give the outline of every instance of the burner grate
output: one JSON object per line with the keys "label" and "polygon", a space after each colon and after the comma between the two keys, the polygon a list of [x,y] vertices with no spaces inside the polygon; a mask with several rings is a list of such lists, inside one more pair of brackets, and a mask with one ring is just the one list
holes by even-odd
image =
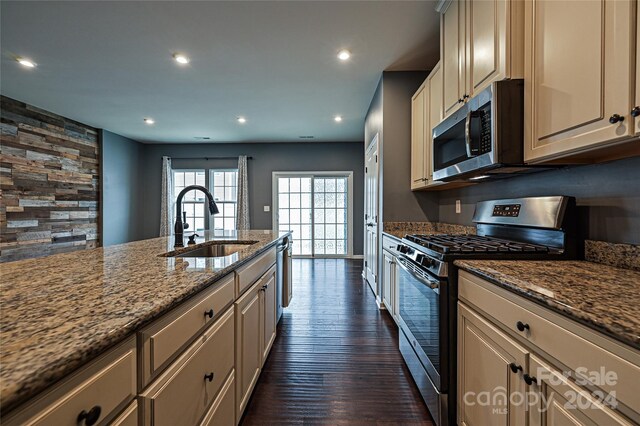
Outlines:
{"label": "burner grate", "polygon": [[516,253],[520,252],[525,253],[545,253],[549,251],[549,247],[490,237],[473,235],[408,235],[406,239],[427,248],[443,254],[456,253],[480,253],[501,252]]}

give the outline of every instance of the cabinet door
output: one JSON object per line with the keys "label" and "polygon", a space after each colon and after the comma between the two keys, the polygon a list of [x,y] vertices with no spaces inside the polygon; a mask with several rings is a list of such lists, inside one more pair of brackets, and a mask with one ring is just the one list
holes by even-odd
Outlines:
{"label": "cabinet door", "polygon": [[[559,1],[533,0],[525,3],[525,161],[533,162],[562,157],[575,152],[581,152],[604,146],[614,140],[628,137],[632,134],[629,110],[632,103],[631,71],[632,67],[633,29],[631,14],[633,9],[631,0],[599,1]],[[616,115],[624,117],[624,121],[610,122],[615,121]]]}
{"label": "cabinet door", "polygon": [[459,108],[463,103],[463,97],[465,92],[464,59],[465,52],[464,43],[465,34],[464,21],[464,0],[451,0],[448,6],[443,12],[441,16],[441,51],[443,75],[443,105],[444,115],[447,116]]}
{"label": "cabinet door", "polygon": [[431,73],[429,80],[428,103],[428,115],[427,128],[425,134],[424,160],[425,174],[427,181],[430,185],[434,183],[433,176],[433,128],[442,121],[443,115],[442,101],[443,79],[442,69],[439,62]]}
{"label": "cabinet door", "polygon": [[636,7],[636,48],[635,53],[636,63],[635,92],[634,113],[636,114],[635,121],[635,135],[640,137],[640,115],[638,114],[640,111],[640,3]]}
{"label": "cabinet door", "polygon": [[275,268],[272,268],[261,280],[262,303],[263,321],[263,334],[262,353],[261,366],[264,364],[275,339],[276,335],[276,326],[277,322],[276,313],[276,279]]}
{"label": "cabinet door", "polygon": [[382,299],[383,303],[391,315],[393,315],[392,292],[393,273],[394,259],[388,252],[384,251],[383,258],[383,272]]}
{"label": "cabinet door", "polygon": [[257,281],[236,303],[236,405],[236,418],[240,418],[258,378],[262,363],[262,351],[263,315],[261,307],[261,283]]}
{"label": "cabinet door", "polygon": [[458,324],[459,331],[458,338],[458,421],[460,425],[522,425],[526,423],[525,405],[515,403],[517,394],[524,395],[526,385],[521,376],[527,367],[528,351],[504,334],[464,304],[459,303]]}
{"label": "cabinet door", "polygon": [[411,102],[411,121],[412,125],[411,142],[411,188],[414,189],[424,186],[425,182],[425,173],[423,161],[424,151],[425,129],[425,85],[423,84],[414,95]]}
{"label": "cabinet door", "polygon": [[535,381],[530,387],[528,398],[531,404],[528,408],[529,426],[584,425],[597,426],[595,425],[631,425],[632,423],[621,417],[606,405],[610,402],[603,397],[598,400],[588,392],[575,385],[560,371],[551,366],[533,354],[530,358],[529,373]]}

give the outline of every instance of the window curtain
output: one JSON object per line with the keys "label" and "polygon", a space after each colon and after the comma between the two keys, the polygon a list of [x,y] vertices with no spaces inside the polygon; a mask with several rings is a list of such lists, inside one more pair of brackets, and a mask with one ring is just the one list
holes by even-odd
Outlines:
{"label": "window curtain", "polygon": [[237,206],[236,229],[241,230],[246,230],[250,229],[249,208],[248,177],[247,156],[240,156],[238,160],[237,189]]}
{"label": "window curtain", "polygon": [[161,207],[160,236],[172,236],[172,218],[173,196],[172,167],[171,169],[171,158],[164,156],[162,159],[162,178],[161,201]]}

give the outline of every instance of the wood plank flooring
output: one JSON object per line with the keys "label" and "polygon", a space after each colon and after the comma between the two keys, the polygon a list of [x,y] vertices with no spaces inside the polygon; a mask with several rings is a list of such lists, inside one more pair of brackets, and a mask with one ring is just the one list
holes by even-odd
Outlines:
{"label": "wood plank flooring", "polygon": [[291,306],[285,310],[278,328],[278,336],[241,421],[241,425],[274,424],[381,425],[433,425],[432,420],[398,351],[398,329],[387,312],[378,310],[373,294],[361,276],[363,261],[336,259],[294,259],[293,264],[294,297]]}

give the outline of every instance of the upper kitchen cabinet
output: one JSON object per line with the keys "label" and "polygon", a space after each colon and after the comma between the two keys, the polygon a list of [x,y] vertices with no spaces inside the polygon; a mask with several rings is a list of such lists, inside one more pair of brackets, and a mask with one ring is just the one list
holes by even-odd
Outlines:
{"label": "upper kitchen cabinet", "polygon": [[634,0],[579,1],[557,1],[533,0],[525,4],[525,160],[530,163],[549,162],[571,163],[576,162],[604,161],[640,153],[640,146],[630,138],[638,131],[638,123],[632,117],[634,106],[638,105],[638,89],[634,87],[634,75],[639,75],[636,69],[636,24],[637,14]]}
{"label": "upper kitchen cabinet", "polygon": [[441,5],[441,24],[440,31],[441,55],[443,78],[443,99],[442,97],[444,115],[446,116],[458,109],[463,104],[466,89],[465,84],[465,48],[464,44],[465,32],[464,0],[451,0]]}
{"label": "upper kitchen cabinet", "polygon": [[412,98],[412,104],[411,173],[412,179],[411,190],[420,190],[443,185],[443,182],[433,180],[432,139],[433,128],[442,121],[442,72],[441,63],[437,63],[425,81],[416,92]]}
{"label": "upper kitchen cabinet", "polygon": [[438,6],[441,13],[441,44],[443,75],[443,108],[445,117],[451,114],[476,93],[480,92],[494,81],[512,78],[522,78],[524,63],[523,51],[524,41],[524,2],[517,0],[450,0]]}

